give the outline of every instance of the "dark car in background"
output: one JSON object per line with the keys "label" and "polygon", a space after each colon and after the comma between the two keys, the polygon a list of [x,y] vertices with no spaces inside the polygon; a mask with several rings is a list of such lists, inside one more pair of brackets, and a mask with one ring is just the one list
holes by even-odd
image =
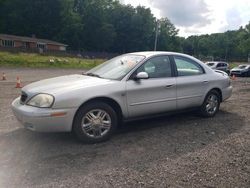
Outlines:
{"label": "dark car in background", "polygon": [[204,63],[209,66],[211,68],[215,70],[220,70],[226,72],[228,74],[230,74],[229,64],[225,62],[219,61],[212,61]]}
{"label": "dark car in background", "polygon": [[231,68],[230,75],[241,76],[250,76],[250,64],[242,64],[238,66],[233,68],[232,70]]}

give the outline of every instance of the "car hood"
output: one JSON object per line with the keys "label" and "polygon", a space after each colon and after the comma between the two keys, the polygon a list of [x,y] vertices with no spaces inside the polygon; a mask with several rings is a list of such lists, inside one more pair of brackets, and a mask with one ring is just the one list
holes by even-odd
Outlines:
{"label": "car hood", "polygon": [[38,93],[47,93],[52,94],[65,93],[65,92],[83,88],[92,87],[96,87],[94,86],[109,84],[113,82],[117,82],[117,81],[105,79],[94,77],[82,75],[80,75],[74,74],[76,75],[71,75],[63,76],[47,79],[32,83],[24,87],[22,90],[23,91],[27,93],[37,94]]}
{"label": "car hood", "polygon": [[245,71],[247,69],[234,68],[230,71]]}

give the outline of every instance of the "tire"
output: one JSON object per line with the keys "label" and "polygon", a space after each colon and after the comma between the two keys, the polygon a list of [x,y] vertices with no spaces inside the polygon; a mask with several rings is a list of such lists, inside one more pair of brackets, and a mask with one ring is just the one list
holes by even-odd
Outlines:
{"label": "tire", "polygon": [[117,127],[117,124],[118,120],[117,115],[114,110],[111,106],[103,102],[95,101],[97,102],[92,102],[82,106],[77,112],[74,119],[73,128],[72,130],[78,139],[79,140],[85,143],[97,143],[105,141],[109,139],[115,131]]}
{"label": "tire", "polygon": [[200,114],[204,117],[211,117],[215,116],[219,109],[220,105],[220,95],[216,90],[213,90],[209,91],[205,98],[205,99],[201,107],[200,108]]}

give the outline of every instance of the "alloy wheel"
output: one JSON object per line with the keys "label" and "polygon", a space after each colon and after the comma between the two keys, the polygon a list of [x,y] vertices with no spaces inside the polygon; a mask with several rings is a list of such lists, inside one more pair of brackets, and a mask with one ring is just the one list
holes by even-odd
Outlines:
{"label": "alloy wheel", "polygon": [[110,115],[105,111],[100,109],[95,109],[86,113],[83,118],[81,126],[84,133],[88,136],[94,138],[98,138],[102,137],[108,133],[110,129],[112,124]]}
{"label": "alloy wheel", "polygon": [[209,114],[213,114],[217,111],[218,105],[219,103],[218,98],[215,94],[211,94],[207,99],[206,104],[206,110]]}

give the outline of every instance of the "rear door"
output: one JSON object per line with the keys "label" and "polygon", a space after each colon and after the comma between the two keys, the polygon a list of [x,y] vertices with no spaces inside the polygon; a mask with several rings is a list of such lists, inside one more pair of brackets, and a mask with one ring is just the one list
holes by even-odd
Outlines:
{"label": "rear door", "polygon": [[[127,103],[129,115],[131,117],[141,116],[143,115],[159,113],[171,110],[176,110],[176,78],[173,76],[172,65],[168,56],[157,56],[153,57],[147,61],[134,72],[131,77],[126,83],[127,97]],[[149,76],[149,79],[134,80],[133,76],[140,72],[147,72]]]}
{"label": "rear door", "polygon": [[204,70],[200,64],[189,58],[182,56],[173,56],[174,61],[176,66],[177,76],[176,82],[177,88],[177,109],[182,109],[199,106],[202,104],[204,95],[205,93],[208,82],[208,80]]}

